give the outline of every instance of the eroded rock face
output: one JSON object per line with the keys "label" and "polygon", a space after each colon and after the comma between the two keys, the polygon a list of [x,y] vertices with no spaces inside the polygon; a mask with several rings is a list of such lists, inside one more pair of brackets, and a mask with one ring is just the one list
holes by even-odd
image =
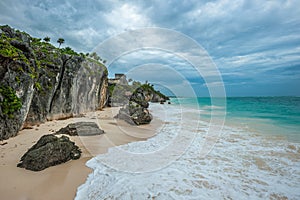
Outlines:
{"label": "eroded rock face", "polygon": [[170,99],[167,97],[162,97],[157,94],[154,93],[152,98],[151,101],[152,102],[156,103],[165,102]]}
{"label": "eroded rock face", "polygon": [[130,99],[132,100],[130,101],[129,102],[129,103],[120,109],[118,115],[115,117],[121,119],[129,123],[130,124],[140,125],[145,124],[149,124],[153,118],[148,109],[147,109],[149,105],[148,103],[143,96],[143,94],[137,95],[136,93],[135,96],[139,98],[137,101],[138,102],[134,101],[135,97]]}
{"label": "eroded rock face", "polygon": [[[34,124],[42,121],[72,117],[89,111],[93,111],[98,109],[102,109],[105,105],[107,97],[106,94],[107,85],[106,81],[107,77],[105,66],[100,66],[95,63],[85,60],[82,57],[63,55],[62,58],[63,62],[59,72],[56,73],[57,75],[52,85],[48,92],[41,93],[37,91],[34,96],[34,99],[29,114],[30,117],[26,118],[26,123],[30,124]],[[38,120],[33,118],[39,116]],[[44,83],[42,87],[46,86]],[[43,76],[47,76],[47,72],[46,74]]]}
{"label": "eroded rock face", "polygon": [[[0,139],[7,139],[10,137],[16,136],[19,130],[26,127],[42,123],[48,120],[68,118],[74,116],[90,111],[101,109],[106,105],[107,99],[107,70],[105,66],[98,62],[87,58],[79,54],[75,55],[67,54],[50,44],[31,37],[30,35],[13,29],[8,26],[0,26],[1,33],[0,36],[1,47],[0,52],[0,87],[11,87],[20,100],[22,105],[21,109],[15,110],[8,114],[4,112],[3,108],[0,106]],[[4,102],[4,95],[0,94],[0,105]]]}
{"label": "eroded rock face", "polygon": [[92,122],[76,122],[78,123],[74,123],[70,124],[56,132],[55,134],[64,134],[72,136],[89,136],[100,135],[104,133],[104,131],[100,129],[96,123]]}
{"label": "eroded rock face", "polygon": [[145,124],[149,124],[153,118],[148,109],[144,108],[141,106],[137,104],[137,106],[131,106],[133,105],[126,106],[120,109],[119,114],[118,112],[117,118],[124,120],[129,123],[131,124],[140,125]]}
{"label": "eroded rock face", "polygon": [[149,124],[152,120],[153,118],[148,109],[146,109],[142,107],[139,107],[134,109],[130,112],[132,112],[131,117],[131,118],[134,122],[134,123],[138,125],[145,124]]}
{"label": "eroded rock face", "polygon": [[[5,25],[2,29],[1,37],[0,70],[0,88],[11,88],[13,92],[18,98],[22,105],[20,109],[13,109],[12,100],[8,100],[9,103],[5,105],[5,97],[6,95],[0,92],[0,139],[8,139],[8,138],[16,135],[18,131],[22,128],[23,123],[26,118],[34,92],[34,80],[31,76],[32,74],[37,68],[36,64],[32,55],[32,51],[29,47],[29,43],[30,39],[29,35],[25,34],[18,33],[9,27]],[[9,113],[5,112],[6,109],[11,110]],[[17,40],[11,38],[17,38]]]}
{"label": "eroded rock face", "polygon": [[130,98],[130,101],[135,103],[139,105],[144,108],[148,108],[149,107],[149,103],[148,103],[150,100],[152,96],[152,94],[147,91],[145,91],[141,88],[137,88]]}
{"label": "eroded rock face", "polygon": [[22,157],[20,163],[16,166],[23,168],[34,171],[40,171],[49,167],[57,165],[68,161],[72,159],[79,159],[81,155],[81,151],[78,146],[76,146],[74,142],[70,141],[68,137],[64,136],[60,137],[60,138],[50,134],[51,135],[45,135],[40,138],[38,142],[29,149]]}

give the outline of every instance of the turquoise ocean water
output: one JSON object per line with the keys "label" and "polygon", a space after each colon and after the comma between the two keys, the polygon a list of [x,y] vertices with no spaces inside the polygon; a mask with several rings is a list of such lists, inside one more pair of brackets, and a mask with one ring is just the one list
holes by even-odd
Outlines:
{"label": "turquoise ocean water", "polygon": [[[110,148],[108,152],[97,156],[87,162],[87,166],[93,169],[85,184],[81,185],[77,191],[76,200],[116,199],[121,200],[150,199],[163,200],[170,199],[183,200],[256,199],[262,200],[269,199],[283,199],[300,200],[300,194],[300,110],[300,97],[245,97],[241,98],[212,99],[208,98],[171,98],[171,104],[163,104],[151,103],[149,108],[154,118],[158,118],[163,122],[156,135],[144,141],[134,142],[120,146]],[[220,135],[216,131],[215,127],[221,127]],[[226,124],[215,125],[224,119]],[[209,150],[205,155],[202,150]]]}
{"label": "turquoise ocean water", "polygon": [[[200,116],[205,120],[209,120],[212,116],[213,109],[217,114],[219,109],[225,112],[225,124],[227,125],[250,129],[252,131],[264,134],[283,136],[292,141],[296,141],[300,142],[300,97],[227,97],[226,99],[216,98],[212,99],[207,97],[200,97],[196,98],[171,98],[172,104],[194,109],[200,109]],[[214,106],[212,103],[213,100]]]}

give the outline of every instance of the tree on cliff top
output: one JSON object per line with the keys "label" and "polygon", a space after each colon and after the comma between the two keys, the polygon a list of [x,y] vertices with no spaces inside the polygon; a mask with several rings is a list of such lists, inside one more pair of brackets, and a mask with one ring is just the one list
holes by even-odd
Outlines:
{"label": "tree on cliff top", "polygon": [[61,45],[62,44],[66,41],[62,38],[60,38],[56,41],[59,43],[59,49]]}
{"label": "tree on cliff top", "polygon": [[50,42],[50,37],[46,36],[43,40],[46,42]]}
{"label": "tree on cliff top", "polygon": [[94,59],[98,61],[102,60],[101,59],[100,56],[98,56],[96,52],[92,52],[89,56]]}

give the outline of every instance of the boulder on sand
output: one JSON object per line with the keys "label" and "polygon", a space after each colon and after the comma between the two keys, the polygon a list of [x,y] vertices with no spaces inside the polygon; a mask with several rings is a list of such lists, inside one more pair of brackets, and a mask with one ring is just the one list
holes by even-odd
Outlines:
{"label": "boulder on sand", "polygon": [[60,137],[60,138],[50,134],[49,135],[45,135],[40,138],[38,142],[29,149],[22,157],[20,163],[16,166],[23,168],[34,171],[40,171],[45,169],[51,166],[54,166],[68,161],[72,159],[79,159],[81,155],[81,151],[78,146],[76,146],[74,142],[70,141],[68,137],[64,136]]}
{"label": "boulder on sand", "polygon": [[89,136],[100,135],[104,133],[104,131],[100,129],[96,123],[94,122],[76,122],[78,123],[73,123],[69,124],[65,127],[56,132],[55,135],[60,134],[64,134],[72,136]]}

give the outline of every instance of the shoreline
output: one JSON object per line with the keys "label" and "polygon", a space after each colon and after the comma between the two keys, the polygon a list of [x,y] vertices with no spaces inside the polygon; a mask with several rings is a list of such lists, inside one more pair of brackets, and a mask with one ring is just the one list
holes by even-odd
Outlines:
{"label": "shoreline", "polygon": [[[192,112],[179,107],[172,109],[166,106],[165,127],[160,134],[141,143],[133,143],[124,147],[128,151],[132,150],[137,153],[144,152],[151,152],[171,144],[166,141],[172,141],[179,136],[173,133],[177,131],[178,121],[182,122],[185,136],[196,131],[193,141],[179,158],[172,160],[168,166],[164,164],[166,157],[155,156],[148,158],[153,159],[153,166],[157,163],[161,165],[161,169],[145,173],[130,173],[120,170],[114,170],[98,161],[104,160],[119,161],[118,151],[111,151],[107,154],[101,155],[99,159],[94,159],[88,163],[95,171],[78,191],[76,199],[84,200],[86,196],[101,199],[128,199],[132,198],[141,199],[157,198],[162,199],[174,198],[179,199],[189,198],[198,199],[222,199],[239,197],[243,199],[299,199],[298,189],[300,148],[299,143],[292,143],[282,138],[270,137],[254,132],[225,125],[214,146],[205,157],[201,156],[202,151],[201,147],[207,136],[208,124],[204,123],[196,129],[195,125],[197,121],[195,115],[199,112]],[[144,166],[148,167],[152,162],[140,162],[139,169]],[[159,104],[155,106],[156,114],[162,114],[163,109],[159,109]],[[178,151],[169,154],[171,159]],[[183,149],[174,146],[174,150]],[[131,161],[131,156],[125,158]],[[183,118],[184,114],[188,117]]]}
{"label": "shoreline", "polygon": [[[44,123],[38,126],[34,126],[33,129],[24,129],[20,131],[17,136],[3,141],[2,144],[6,142],[8,143],[0,146],[1,151],[0,156],[0,188],[1,199],[28,199],[32,200],[39,199],[61,199],[66,200],[75,198],[77,188],[85,182],[88,176],[93,170],[87,167],[85,163],[96,155],[106,153],[110,147],[126,144],[132,142],[146,140],[155,135],[157,130],[164,124],[160,119],[154,118],[150,124],[139,126],[132,126],[121,120],[112,118],[117,114],[119,107],[108,107],[103,109],[105,110],[86,113],[84,117],[50,121]],[[104,130],[104,134],[97,136],[67,136],[83,151],[79,160],[72,160],[59,165],[50,167],[44,170],[36,172],[16,167],[20,159],[25,152],[43,135],[53,133],[66,125],[80,121],[85,121],[96,122],[100,128]]]}

